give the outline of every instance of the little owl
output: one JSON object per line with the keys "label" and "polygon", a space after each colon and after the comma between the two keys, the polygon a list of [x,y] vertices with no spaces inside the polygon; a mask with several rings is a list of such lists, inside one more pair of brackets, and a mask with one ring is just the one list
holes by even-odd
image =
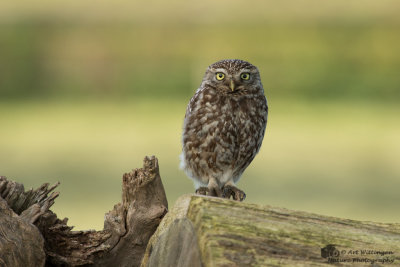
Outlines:
{"label": "little owl", "polygon": [[242,201],[246,196],[244,192],[235,186],[244,171],[255,157],[261,146],[266,128],[268,109],[267,103],[257,67],[245,61],[234,59],[218,61],[208,67],[201,84],[188,104],[184,121],[182,138],[183,146],[181,157],[181,167],[194,182],[197,194],[221,197]]}

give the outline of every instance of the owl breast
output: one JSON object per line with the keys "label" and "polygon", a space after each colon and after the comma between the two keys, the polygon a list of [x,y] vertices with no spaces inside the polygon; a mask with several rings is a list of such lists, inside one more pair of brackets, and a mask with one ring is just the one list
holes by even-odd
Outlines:
{"label": "owl breast", "polygon": [[238,181],[241,175],[254,158],[261,146],[267,121],[267,115],[268,111],[265,97],[261,89],[259,94],[229,95],[222,95],[217,92],[211,87],[205,87],[198,90],[189,103],[184,122],[183,137],[182,166],[186,174],[201,185],[207,185],[209,178],[214,177],[222,186],[228,179],[233,179],[234,183]]}

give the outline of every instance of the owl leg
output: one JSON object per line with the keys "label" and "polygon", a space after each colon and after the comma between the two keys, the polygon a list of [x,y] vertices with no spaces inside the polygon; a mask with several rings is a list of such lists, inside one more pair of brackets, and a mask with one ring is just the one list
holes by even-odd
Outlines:
{"label": "owl leg", "polygon": [[217,181],[215,178],[210,178],[208,183],[207,187],[200,187],[196,189],[196,194],[212,196],[218,197],[222,197],[222,190],[221,190]]}
{"label": "owl leg", "polygon": [[229,181],[224,185],[223,190],[223,197],[229,199],[232,195],[232,199],[238,201],[242,201],[246,198],[246,194],[241,190],[236,187],[232,181]]}

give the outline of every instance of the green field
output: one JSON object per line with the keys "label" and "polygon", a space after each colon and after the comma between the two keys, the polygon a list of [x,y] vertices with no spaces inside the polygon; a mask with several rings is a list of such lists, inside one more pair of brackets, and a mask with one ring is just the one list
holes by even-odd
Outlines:
{"label": "green field", "polygon": [[[259,67],[265,85],[271,97],[318,99],[371,99],[391,102],[400,100],[400,54],[398,50],[400,42],[400,20],[396,10],[400,9],[400,2],[384,0],[379,2],[368,0],[350,5],[347,1],[326,1],[322,4],[308,0],[301,3],[292,1],[260,1],[249,9],[245,1],[229,2],[229,8],[221,12],[216,8],[224,8],[228,1],[215,2],[208,0],[197,4],[179,0],[168,2],[155,1],[156,6],[118,0],[113,4],[100,4],[92,6],[84,1],[42,1],[38,4],[24,0],[19,4],[7,0],[0,5],[0,98],[13,99],[40,98],[122,98],[143,96],[157,98],[190,96],[199,83],[207,66],[218,60],[226,58],[238,58],[247,60]],[[314,8],[303,9],[301,5],[308,4]]]}
{"label": "green field", "polygon": [[[61,195],[53,208],[60,217],[70,217],[70,223],[80,229],[102,228],[103,214],[121,199],[121,175],[132,168],[141,167],[143,156],[155,155],[159,158],[161,174],[170,205],[181,195],[194,191],[190,180],[179,170],[180,136],[186,101],[143,99],[123,101],[35,102],[2,103],[0,110],[1,139],[0,168],[2,174],[30,186],[36,187],[45,182],[61,181]],[[266,137],[260,153],[242,177],[239,185],[247,194],[247,202],[267,204],[337,216],[356,219],[389,222],[399,221],[398,205],[400,198],[398,191],[400,184],[400,157],[399,122],[400,107],[392,105],[374,105],[367,103],[270,101],[270,114]]]}

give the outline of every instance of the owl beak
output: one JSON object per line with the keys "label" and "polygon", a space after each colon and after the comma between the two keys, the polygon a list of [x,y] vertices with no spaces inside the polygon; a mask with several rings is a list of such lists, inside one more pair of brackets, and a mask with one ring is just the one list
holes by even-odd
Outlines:
{"label": "owl beak", "polygon": [[233,92],[235,88],[235,86],[234,82],[232,79],[230,82],[230,88]]}

